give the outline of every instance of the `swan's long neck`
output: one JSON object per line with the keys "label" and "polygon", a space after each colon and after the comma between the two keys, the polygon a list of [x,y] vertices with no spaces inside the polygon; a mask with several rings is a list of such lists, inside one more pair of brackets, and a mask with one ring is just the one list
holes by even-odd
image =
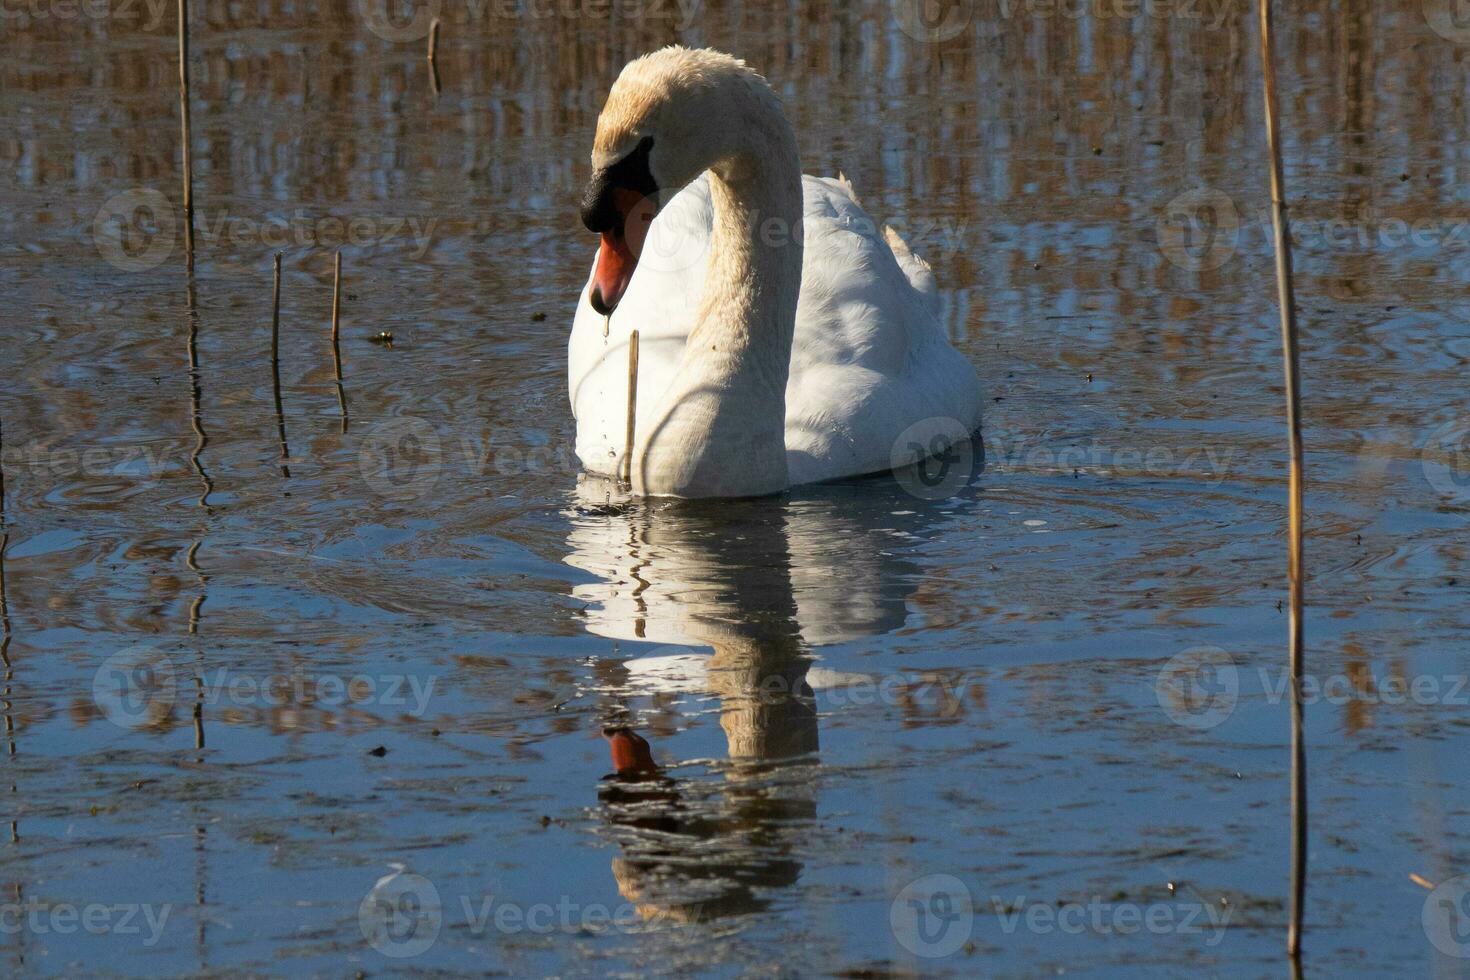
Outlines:
{"label": "swan's long neck", "polygon": [[639,464],[644,492],[697,496],[744,496],[776,492],[787,487],[785,444],[785,401],[802,267],[801,227],[802,205],[801,171],[794,134],[774,97],[768,91],[746,95],[724,125],[741,128],[740,150],[710,168],[713,221],[704,291],[678,374],[659,412],[659,420],[640,442]]}
{"label": "swan's long neck", "polygon": [[775,386],[776,393],[784,398],[802,267],[801,228],[801,176],[794,145],[771,147],[772,155],[764,159],[737,162],[722,173],[711,171],[709,183],[714,213],[706,282],[690,344],[701,341],[738,355],[739,369]]}

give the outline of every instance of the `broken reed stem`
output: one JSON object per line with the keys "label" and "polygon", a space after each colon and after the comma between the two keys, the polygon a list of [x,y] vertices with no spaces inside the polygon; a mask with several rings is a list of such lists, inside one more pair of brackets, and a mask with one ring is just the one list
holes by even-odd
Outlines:
{"label": "broken reed stem", "polygon": [[194,267],[194,215],[192,183],[191,129],[188,58],[188,27],[187,0],[178,0],[178,28],[180,71],[180,86],[183,186],[183,201],[185,213],[185,245],[187,268],[192,271]]}
{"label": "broken reed stem", "polygon": [[3,420],[0,420],[0,529],[4,529],[5,523],[5,488],[3,440]]}
{"label": "broken reed stem", "polygon": [[1289,662],[1292,692],[1291,717],[1291,889],[1287,951],[1294,960],[1300,953],[1307,869],[1307,797],[1302,684],[1304,669],[1303,592],[1303,452],[1301,426],[1299,345],[1292,277],[1292,258],[1281,149],[1270,0],[1258,0],[1265,111],[1273,214],[1273,229],[1286,392],[1286,415],[1290,455],[1288,550],[1289,604]]}
{"label": "broken reed stem", "polygon": [[282,253],[276,253],[273,262],[274,276],[271,347],[274,400],[281,451],[281,469],[283,477],[289,478],[290,474],[288,465],[289,453],[282,401],[279,368],[279,321]]}
{"label": "broken reed stem", "polygon": [[342,258],[340,250],[335,253],[334,268],[334,284],[332,310],[331,334],[334,362],[335,380],[341,417],[342,432],[346,434],[348,427],[348,411],[343,380],[339,341],[339,331],[341,288]]}
{"label": "broken reed stem", "polygon": [[635,329],[630,333],[628,364],[628,392],[625,437],[625,451],[623,463],[623,481],[631,485],[631,471],[634,446],[637,394],[639,350],[639,332]]}
{"label": "broken reed stem", "polygon": [[331,327],[331,334],[334,350],[337,346],[339,338],[340,294],[342,263],[340,251],[334,255],[334,284]]}
{"label": "broken reed stem", "polygon": [[432,21],[429,36],[427,58],[431,71],[431,83],[436,96],[440,94],[441,88],[440,79],[437,66],[437,48],[440,26],[440,20],[436,18]]}

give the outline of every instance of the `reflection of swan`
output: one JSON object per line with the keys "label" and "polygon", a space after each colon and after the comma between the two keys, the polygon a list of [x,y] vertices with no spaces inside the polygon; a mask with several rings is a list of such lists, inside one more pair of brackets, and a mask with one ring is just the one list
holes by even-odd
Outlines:
{"label": "reflection of swan", "polygon": [[933,274],[891,230],[881,229],[865,212],[845,181],[802,178],[794,133],[768,83],[743,63],[719,52],[671,47],[631,62],[616,81],[599,118],[582,221],[602,238],[591,281],[580,299],[569,348],[569,377],[579,456],[590,473],[621,473],[626,449],[627,363],[631,329],[640,330],[639,392],[631,477],[638,493],[686,497],[732,497],[774,493],[795,485],[890,469],[896,446],[906,461],[917,442],[899,436],[917,423],[940,417],[951,419],[963,440],[979,421],[979,387],[974,368],[952,347],[935,316],[938,300]]}
{"label": "reflection of swan", "polygon": [[[814,687],[838,686],[860,677],[811,667],[810,647],[898,629],[905,621],[907,595],[919,584],[919,567],[889,550],[901,536],[921,536],[936,514],[882,479],[815,488],[781,501],[691,502],[594,506],[591,501],[606,487],[587,483],[579,490],[584,505],[571,517],[569,563],[598,577],[575,588],[591,632],[612,639],[712,647],[712,655],[686,648],[595,665],[595,692],[607,699],[608,736],[617,773],[600,790],[605,822],[624,850],[612,867],[621,892],[645,916],[691,920],[751,911],[763,907],[757,889],[791,885],[802,869],[790,855],[817,806],[807,769],[819,747]],[[628,729],[631,701],[652,696],[667,710],[672,690],[718,696],[729,761],[720,784],[671,775],[657,768],[645,739]]]}
{"label": "reflection of swan", "polygon": [[917,582],[919,567],[892,552],[904,537],[924,532],[924,506],[898,491],[892,480],[880,479],[810,488],[781,501],[687,502],[631,505],[623,509],[593,505],[605,485],[590,481],[578,488],[583,511],[572,515],[567,563],[596,575],[596,580],[574,586],[573,597],[586,603],[585,626],[592,633],[612,639],[662,644],[718,646],[720,638],[758,631],[768,643],[783,627],[808,647],[825,646],[899,629],[906,619],[905,598]]}

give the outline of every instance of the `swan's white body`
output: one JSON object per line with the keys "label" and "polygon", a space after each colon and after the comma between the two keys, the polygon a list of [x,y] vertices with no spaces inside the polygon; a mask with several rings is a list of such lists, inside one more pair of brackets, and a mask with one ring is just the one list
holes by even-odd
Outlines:
{"label": "swan's white body", "polygon": [[[633,489],[682,496],[729,496],[888,470],[931,439],[898,441],[916,424],[955,420],[940,430],[973,432],[979,425],[980,391],[975,370],[949,341],[937,317],[937,290],[931,270],[890,230],[882,229],[864,211],[846,181],[801,176],[789,127],[762,79],[728,56],[666,48],[628,66],[599,122],[599,144],[630,143],[620,130],[636,96],[679,104],[661,89],[691,87],[685,75],[701,71],[702,90],[733,105],[727,126],[708,137],[735,147],[679,191],[655,217],[631,280],[609,319],[597,313],[583,289],[569,342],[569,393],[577,425],[577,454],[588,471],[610,477],[624,472],[630,333],[640,333]],[[783,385],[785,466],[764,449],[778,436]],[[793,330],[789,318],[796,266],[800,269]],[[801,220],[796,223],[794,189],[799,179]],[[599,150],[606,162],[620,154]]]}
{"label": "swan's white body", "polygon": [[[791,486],[889,470],[896,439],[911,425],[930,418],[954,418],[973,431],[979,424],[980,390],[974,367],[951,345],[939,321],[937,288],[930,268],[890,232],[886,237],[842,181],[805,176],[802,274],[786,399],[785,445]],[[636,328],[640,335],[636,430],[648,431],[679,366],[704,287],[713,214],[707,176],[702,176],[674,197],[655,220],[649,242],[680,242],[679,260],[641,261],[627,292],[609,320],[594,312],[583,289],[569,344],[569,389],[577,430],[576,452],[588,471],[610,476],[619,474],[625,447],[629,335]]]}

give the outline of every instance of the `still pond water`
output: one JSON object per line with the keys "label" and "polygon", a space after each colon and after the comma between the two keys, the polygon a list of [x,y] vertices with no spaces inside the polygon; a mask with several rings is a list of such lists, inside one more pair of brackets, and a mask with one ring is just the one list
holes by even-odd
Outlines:
{"label": "still pond water", "polygon": [[[982,0],[924,20],[905,3],[517,5],[442,3],[436,96],[414,7],[205,0],[190,7],[197,268],[182,261],[176,41],[171,4],[6,6],[0,55],[0,422],[3,426],[5,642],[0,957],[8,974],[386,973],[823,975],[1282,974],[1288,848],[1284,663],[1284,443],[1254,20],[1245,2],[1074,10]],[[1470,365],[1470,35],[1437,2],[1311,3],[1278,14],[1288,182],[1297,203],[1308,457],[1312,825],[1306,972],[1460,976],[1468,962],[1436,903],[1460,901],[1470,863],[1468,666]],[[597,110],[622,63],[674,40],[730,50],[768,74],[796,124],[807,172],[848,174],[867,205],[935,265],[948,329],[985,384],[984,451],[941,493],[892,477],[798,490],[776,500],[691,506],[630,504],[579,484],[565,384],[566,335],[596,244],[575,220]],[[622,724],[649,739],[663,779],[616,781],[602,729]],[[271,363],[271,257],[283,252],[278,396]],[[339,388],[330,335],[333,252],[344,257]]]}

